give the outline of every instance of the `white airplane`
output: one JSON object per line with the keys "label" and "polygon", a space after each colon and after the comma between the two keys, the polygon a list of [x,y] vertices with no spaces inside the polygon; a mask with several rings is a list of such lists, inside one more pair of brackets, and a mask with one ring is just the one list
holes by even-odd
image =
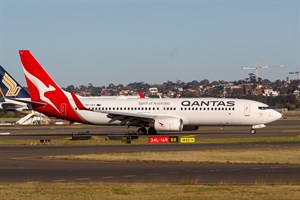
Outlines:
{"label": "white airplane", "polygon": [[33,109],[46,115],[81,123],[101,125],[114,124],[140,127],[139,132],[151,134],[156,134],[157,131],[172,131],[195,130],[200,126],[206,125],[223,126],[251,126],[251,133],[256,133],[255,129],[265,127],[265,124],[272,122],[281,118],[282,114],[270,108],[265,104],[251,100],[239,99],[209,98],[191,98],[169,99],[136,98],[134,99],[121,99],[93,98],[76,96],[73,92],[67,92],[62,90],[54,81],[34,57],[29,50],[21,50],[19,51],[22,64],[31,99],[30,103]]}

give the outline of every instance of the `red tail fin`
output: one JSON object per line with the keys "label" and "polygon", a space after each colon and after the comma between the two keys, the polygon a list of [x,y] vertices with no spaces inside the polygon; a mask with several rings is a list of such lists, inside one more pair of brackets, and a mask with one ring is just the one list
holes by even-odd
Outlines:
{"label": "red tail fin", "polygon": [[24,72],[27,84],[30,95],[32,101],[46,103],[46,106],[38,105],[34,107],[33,106],[34,110],[41,112],[49,116],[54,116],[60,118],[67,119],[73,121],[81,122],[82,121],[78,115],[77,115],[69,101],[68,96],[72,97],[70,94],[62,90],[54,81],[44,69],[34,57],[29,50],[19,50],[21,61],[23,65]]}
{"label": "red tail fin", "polygon": [[56,90],[60,90],[60,89],[50,76],[48,74],[34,57],[29,50],[19,50],[21,61],[22,62],[25,76],[32,102],[33,101],[41,101],[39,100],[45,101],[43,95],[48,92]]}

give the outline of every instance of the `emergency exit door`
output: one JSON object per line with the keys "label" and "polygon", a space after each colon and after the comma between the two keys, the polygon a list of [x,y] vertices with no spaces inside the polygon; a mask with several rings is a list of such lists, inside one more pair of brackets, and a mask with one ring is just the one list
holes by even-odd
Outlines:
{"label": "emergency exit door", "polygon": [[246,116],[250,116],[250,105],[249,104],[245,104],[244,107],[244,115]]}

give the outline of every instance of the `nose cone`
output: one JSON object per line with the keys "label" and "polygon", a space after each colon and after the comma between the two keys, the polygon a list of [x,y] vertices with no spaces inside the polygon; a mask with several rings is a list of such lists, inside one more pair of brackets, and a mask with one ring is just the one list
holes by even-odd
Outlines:
{"label": "nose cone", "polygon": [[282,118],[282,114],[280,112],[273,110],[272,109],[271,117],[273,120],[274,121],[278,120]]}

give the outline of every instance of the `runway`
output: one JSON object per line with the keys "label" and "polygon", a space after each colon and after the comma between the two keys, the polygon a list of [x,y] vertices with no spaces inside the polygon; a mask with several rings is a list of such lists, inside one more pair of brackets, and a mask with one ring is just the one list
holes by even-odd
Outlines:
{"label": "runway", "polygon": [[197,183],[202,184],[225,183],[254,184],[253,183],[300,183],[300,165],[262,164],[228,164],[206,163],[197,164],[195,163],[183,163],[125,162],[74,161],[40,159],[42,157],[52,155],[70,155],[91,153],[126,152],[153,151],[171,151],[221,149],[266,148],[293,148],[298,147],[300,143],[278,143],[264,144],[252,144],[204,144],[184,145],[177,144],[171,145],[133,145],[129,146],[125,145],[93,146],[0,146],[1,153],[0,158],[1,162],[0,169],[0,182],[7,182],[75,182],[79,181],[98,182],[154,182],[177,183]]}
{"label": "runway", "polygon": [[[300,142],[276,142],[274,143],[218,144],[184,144],[150,145],[146,144],[140,145],[132,145],[128,144],[118,145],[71,146],[62,146],[40,145],[33,146],[19,145],[0,145],[0,182],[126,182],[130,183],[135,182],[156,182],[186,184],[208,184],[223,183],[246,184],[262,183],[275,184],[281,183],[292,184],[300,184],[300,165],[278,164],[236,164],[204,163],[149,162],[111,162],[89,161],[74,161],[42,159],[43,156],[64,155],[93,154],[127,152],[136,152],[149,151],[153,152],[170,151],[185,151],[208,150],[235,149],[258,149],[262,148],[275,149],[287,149],[300,147]],[[282,124],[274,124],[264,129],[259,130],[259,134],[251,135],[243,132],[247,129],[229,130],[219,130],[215,128],[205,127],[207,132],[204,133],[200,130],[192,133],[200,138],[211,137],[270,137],[298,137],[300,128],[297,120],[290,122],[280,120]],[[49,134],[58,130],[37,129],[32,134],[28,134],[28,130],[23,130],[29,136],[23,136],[26,138],[39,137],[45,134]],[[107,127],[105,131],[96,129],[91,131],[104,136],[107,130],[120,131],[120,128]],[[0,139],[7,138],[22,138],[22,130],[17,130],[17,132],[8,137],[1,136]],[[60,127],[61,132],[56,134],[60,137],[66,137],[66,131],[73,131]],[[87,131],[86,127],[77,131]],[[42,134],[37,130],[42,130]]]}

